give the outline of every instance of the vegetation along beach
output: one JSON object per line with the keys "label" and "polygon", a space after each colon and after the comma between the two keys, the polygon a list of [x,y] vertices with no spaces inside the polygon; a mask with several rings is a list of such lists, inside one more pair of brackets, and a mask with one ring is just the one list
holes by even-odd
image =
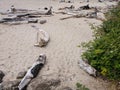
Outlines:
{"label": "vegetation along beach", "polygon": [[0,90],[120,90],[120,52],[120,40],[120,4],[118,0],[0,0]]}

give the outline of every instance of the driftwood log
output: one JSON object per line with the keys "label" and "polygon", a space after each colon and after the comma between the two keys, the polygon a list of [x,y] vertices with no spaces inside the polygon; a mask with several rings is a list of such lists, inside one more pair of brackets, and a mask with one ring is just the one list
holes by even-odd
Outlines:
{"label": "driftwood log", "polygon": [[0,21],[0,23],[11,24],[13,25],[14,24],[30,23],[37,23],[38,19],[38,18],[46,16],[51,16],[52,14],[52,7],[51,7],[47,10],[33,10],[21,9],[17,9],[13,6],[11,6],[10,10],[5,13],[0,13],[0,14],[4,15],[8,15],[8,17],[2,18]]}
{"label": "driftwood log", "polygon": [[[65,18],[60,18],[60,20],[63,20],[71,18],[83,18],[81,17],[89,18],[93,18],[101,21],[105,21],[105,18],[98,16],[97,12],[91,12],[87,13],[82,13],[74,15],[73,13],[73,16],[71,12],[71,16],[63,17]],[[68,15],[70,15],[69,13]]]}
{"label": "driftwood log", "polygon": [[18,87],[20,89],[18,90],[23,90],[30,82],[30,81],[38,75],[39,71],[44,65],[46,61],[46,55],[42,54],[40,54],[39,58],[37,60],[27,72],[23,79],[21,81]]}
{"label": "driftwood log", "polygon": [[47,10],[42,11],[44,10],[40,11],[42,10],[34,10],[22,9],[18,9],[13,6],[15,5],[12,5],[9,10],[8,10],[5,12],[0,12],[0,14],[5,15],[11,15],[22,14],[26,14],[37,15],[35,14],[39,15],[37,14],[42,15],[48,15],[52,14],[52,7],[51,7]]}
{"label": "driftwood log", "polygon": [[33,25],[31,26],[37,30],[37,44],[36,42],[35,46],[42,47],[46,45],[48,44],[46,43],[48,43],[50,39],[49,34],[45,31]]}
{"label": "driftwood log", "polygon": [[81,69],[82,69],[90,75],[96,77],[96,69],[95,69],[91,66],[85,61],[81,59],[80,61],[79,59],[79,65]]}
{"label": "driftwood log", "polygon": [[75,9],[75,6],[71,5],[70,7],[66,7],[60,8],[57,10],[61,10],[70,9]]}
{"label": "driftwood log", "polygon": [[72,15],[67,17],[61,18],[59,19],[62,20],[63,20],[71,18],[77,18],[86,17],[88,15],[85,13],[78,13],[80,14],[73,13],[73,16],[72,13],[71,13],[67,15],[69,15],[71,14]]}

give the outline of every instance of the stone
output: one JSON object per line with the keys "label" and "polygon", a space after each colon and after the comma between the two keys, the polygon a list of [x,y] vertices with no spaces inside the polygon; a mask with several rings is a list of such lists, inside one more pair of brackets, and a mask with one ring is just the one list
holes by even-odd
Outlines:
{"label": "stone", "polygon": [[18,86],[20,82],[20,80],[13,80],[15,81],[10,81],[2,82],[1,85],[1,90],[19,90],[18,87]]}
{"label": "stone", "polygon": [[22,79],[25,75],[27,72],[28,71],[22,71],[24,72],[19,72],[17,76],[17,79]]}
{"label": "stone", "polygon": [[1,83],[3,78],[5,75],[3,72],[3,71],[0,70],[0,83]]}
{"label": "stone", "polygon": [[47,22],[47,20],[40,20],[40,24],[43,24]]}
{"label": "stone", "polygon": [[[59,85],[60,85],[60,82],[62,82],[58,79],[44,80],[41,79],[41,78],[37,78],[33,80],[28,86],[27,90],[57,90],[55,88]],[[53,87],[54,89],[52,89]]]}

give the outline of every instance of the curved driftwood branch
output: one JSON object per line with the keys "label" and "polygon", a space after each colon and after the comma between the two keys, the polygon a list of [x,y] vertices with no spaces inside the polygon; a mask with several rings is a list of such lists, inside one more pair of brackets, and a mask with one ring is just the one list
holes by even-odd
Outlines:
{"label": "curved driftwood branch", "polygon": [[46,61],[46,55],[42,54],[40,54],[39,58],[37,60],[27,72],[23,79],[21,81],[18,87],[19,89],[20,90],[24,89],[26,85],[27,86],[30,82],[30,81],[38,75],[39,71],[44,65]]}
{"label": "curved driftwood branch", "polygon": [[46,43],[48,43],[50,39],[49,34],[45,31],[41,29],[40,29],[37,27],[33,25],[31,26],[37,30],[37,44],[36,42],[35,46],[39,46],[42,47],[46,45],[48,44]]}

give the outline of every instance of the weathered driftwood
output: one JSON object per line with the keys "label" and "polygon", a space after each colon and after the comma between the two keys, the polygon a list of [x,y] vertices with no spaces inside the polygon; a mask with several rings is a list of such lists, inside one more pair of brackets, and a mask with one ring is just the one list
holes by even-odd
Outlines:
{"label": "weathered driftwood", "polygon": [[95,69],[91,66],[85,61],[81,59],[80,61],[79,59],[79,65],[81,69],[82,69],[90,75],[96,77],[96,69]]}
{"label": "weathered driftwood", "polygon": [[2,18],[4,19],[0,20],[0,23],[11,25],[17,25],[22,24],[33,23],[37,23],[38,21],[38,19],[34,19],[30,18],[26,19],[16,18],[12,19],[8,18]]}
{"label": "weathered driftwood", "polygon": [[37,23],[38,21],[38,19],[33,19],[29,18],[28,21],[28,23]]}
{"label": "weathered driftwood", "polygon": [[40,54],[39,58],[37,60],[27,72],[23,79],[21,81],[18,87],[19,89],[20,90],[24,89],[26,85],[27,86],[30,82],[30,81],[38,75],[39,71],[44,65],[46,61],[46,55],[44,54]]}
{"label": "weathered driftwood", "polygon": [[51,16],[52,14],[52,7],[51,7],[47,10],[40,11],[42,10],[40,10],[36,11],[38,10],[33,10],[21,9],[17,9],[12,5],[10,9],[7,13],[3,13],[9,16],[5,18],[2,18],[0,21],[0,23],[13,25],[27,23],[37,23],[38,21],[39,20],[35,18],[39,18],[43,16],[43,17],[46,16]]}
{"label": "weathered driftwood", "polygon": [[67,14],[70,15],[71,14],[71,16],[63,17],[65,18],[60,18],[60,20],[63,20],[71,18],[79,18],[83,17],[88,18],[94,18],[98,20],[104,21],[106,19],[102,17],[98,17],[97,12],[95,10],[94,12],[90,12],[86,13],[82,12],[84,13],[81,13],[74,15],[74,12],[72,16],[72,14],[73,13]]}
{"label": "weathered driftwood", "polygon": [[77,14],[79,15],[74,15],[62,18],[59,19],[62,20],[63,20],[71,18],[78,18],[85,17],[84,13],[83,15],[81,14]]}
{"label": "weathered driftwood", "polygon": [[61,10],[70,9],[75,9],[75,6],[71,5],[70,7],[66,7],[60,8],[57,10]]}
{"label": "weathered driftwood", "polygon": [[8,12],[0,12],[0,14],[5,15],[7,15],[12,14],[10,15],[15,14],[28,14],[32,12],[36,12],[34,13],[39,12],[41,12],[37,10],[33,10],[23,9],[18,9],[13,6],[15,5],[12,5],[9,10],[6,11]]}
{"label": "weathered driftwood", "polygon": [[37,30],[37,44],[36,42],[35,46],[42,47],[46,45],[47,45],[48,41],[49,43],[50,38],[48,33],[43,30],[36,27],[36,26],[33,25],[31,26]]}
{"label": "weathered driftwood", "polygon": [[69,3],[73,3],[73,0],[61,0],[58,2],[63,3],[61,2]]}

